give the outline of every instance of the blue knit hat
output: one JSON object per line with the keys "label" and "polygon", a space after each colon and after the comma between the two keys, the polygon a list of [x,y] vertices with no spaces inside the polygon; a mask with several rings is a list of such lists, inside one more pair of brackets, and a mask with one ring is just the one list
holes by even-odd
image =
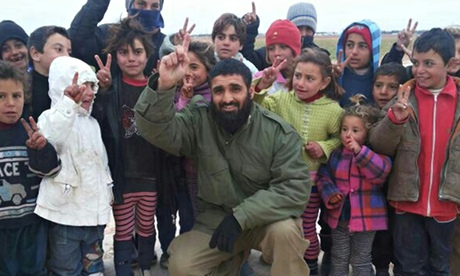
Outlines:
{"label": "blue knit hat", "polygon": [[5,20],[1,22],[0,23],[0,47],[8,40],[12,39],[16,39],[22,42],[27,46],[28,36],[24,29],[14,22],[10,20]]}
{"label": "blue knit hat", "polygon": [[316,33],[317,19],[317,15],[316,10],[313,4],[305,2],[299,2],[289,7],[287,15],[287,19],[296,25],[297,27],[304,26],[310,27]]}
{"label": "blue knit hat", "polygon": [[[135,0],[125,0],[125,5],[127,11],[131,6],[134,1]],[[160,10],[162,10],[163,6],[164,0],[160,0]]]}

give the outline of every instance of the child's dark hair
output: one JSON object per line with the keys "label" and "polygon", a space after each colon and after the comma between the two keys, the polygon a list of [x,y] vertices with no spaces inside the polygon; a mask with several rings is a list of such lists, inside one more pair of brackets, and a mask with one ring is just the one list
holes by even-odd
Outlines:
{"label": "child's dark hair", "polygon": [[295,60],[292,72],[293,72],[288,83],[289,90],[293,90],[293,74],[295,74],[295,69],[299,63],[305,63],[310,62],[320,66],[323,79],[330,78],[330,83],[326,88],[321,91],[325,96],[331,99],[336,100],[340,98],[343,93],[343,90],[338,83],[333,73],[331,61],[328,55],[323,51],[319,49],[315,48],[305,48],[302,52]]}
{"label": "child's dark hair", "polygon": [[455,56],[455,43],[454,39],[452,35],[446,31],[439,28],[432,28],[432,29],[421,34],[414,42],[413,51],[420,53],[425,53],[431,50],[435,52],[440,55],[443,60],[445,65]]}
{"label": "child's dark hair", "polygon": [[110,35],[109,36],[106,48],[104,49],[104,53],[110,53],[116,60],[116,54],[119,49],[125,46],[129,46],[134,50],[134,42],[137,38],[142,44],[146,52],[147,58],[153,53],[154,49],[149,33],[145,31],[143,27],[137,19],[132,17],[126,17],[117,24],[112,25],[109,30]]}
{"label": "child's dark hair", "polygon": [[188,51],[194,53],[200,61],[205,67],[208,74],[212,68],[217,62],[214,52],[214,49],[213,45],[207,42],[201,41],[191,41],[189,47]]}
{"label": "child's dark hair", "polygon": [[409,80],[409,77],[406,68],[402,65],[398,63],[394,62],[390,62],[382,65],[375,71],[374,76],[373,82],[374,84],[377,79],[377,77],[382,76],[391,76],[396,77],[399,84],[403,84]]}
{"label": "child's dark hair", "polygon": [[245,41],[246,37],[246,25],[241,18],[237,17],[235,14],[229,13],[224,13],[215,21],[212,32],[212,41],[214,41],[217,35],[223,32],[229,25],[233,26],[238,37],[241,46],[242,45],[243,45]]}
{"label": "child's dark hair", "polygon": [[38,28],[31,33],[28,40],[27,46],[29,58],[29,64],[33,66],[33,60],[30,54],[30,50],[33,46],[38,52],[43,53],[44,49],[44,45],[45,45],[49,37],[55,34],[59,34],[63,36],[68,39],[70,39],[69,35],[66,29],[62,27],[52,25],[50,26],[43,26]]}
{"label": "child's dark hair", "polygon": [[342,119],[342,124],[345,117],[350,116],[354,116],[360,118],[363,122],[363,124],[367,131],[369,131],[373,125],[377,122],[380,117],[380,110],[373,106],[368,104],[364,104],[366,101],[366,97],[361,94],[356,94],[350,98],[351,105],[344,109],[344,113]]}
{"label": "child's dark hair", "polygon": [[22,85],[24,93],[24,97],[26,96],[25,93],[28,89],[29,83],[27,79],[27,75],[18,68],[12,65],[8,62],[1,60],[0,61],[0,80],[12,80]]}

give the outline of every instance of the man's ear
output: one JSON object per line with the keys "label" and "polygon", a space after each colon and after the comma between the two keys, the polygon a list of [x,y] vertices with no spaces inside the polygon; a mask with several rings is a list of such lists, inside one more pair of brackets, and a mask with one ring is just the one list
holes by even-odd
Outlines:
{"label": "man's ear", "polygon": [[447,65],[447,69],[449,73],[454,74],[460,70],[460,59],[458,58],[451,58],[448,63]]}
{"label": "man's ear", "polygon": [[251,85],[249,89],[250,99],[252,100],[254,96],[255,91],[253,86]]}
{"label": "man's ear", "polygon": [[33,46],[31,46],[31,48],[29,50],[30,55],[33,61],[38,62],[40,62],[41,53]]}

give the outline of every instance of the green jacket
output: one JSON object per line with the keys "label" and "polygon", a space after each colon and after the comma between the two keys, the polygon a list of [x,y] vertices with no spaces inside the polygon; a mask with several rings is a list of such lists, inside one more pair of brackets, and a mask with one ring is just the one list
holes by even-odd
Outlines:
{"label": "green jacket", "polygon": [[294,129],[276,115],[255,104],[247,123],[232,136],[215,122],[209,110],[209,106],[195,99],[185,108],[176,114],[173,103],[175,88],[168,91],[155,91],[149,86],[144,90],[135,107],[137,126],[142,136],[151,143],[175,155],[183,155],[193,159],[197,167],[198,185],[198,196],[200,200],[200,214],[196,220],[196,228],[206,232],[212,232],[226,215],[233,213],[243,230],[267,224],[292,217],[300,217],[308,201],[311,187],[308,169],[302,158],[303,147],[300,138]]}

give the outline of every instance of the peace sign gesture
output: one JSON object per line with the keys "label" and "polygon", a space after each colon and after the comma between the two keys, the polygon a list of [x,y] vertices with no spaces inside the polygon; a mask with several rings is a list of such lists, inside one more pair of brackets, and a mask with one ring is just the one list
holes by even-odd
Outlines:
{"label": "peace sign gesture", "polygon": [[257,21],[256,7],[254,2],[252,2],[252,12],[249,12],[244,15],[242,19],[243,19],[243,22],[247,25],[251,24]]}
{"label": "peace sign gesture", "polygon": [[411,108],[409,102],[409,97],[411,89],[410,85],[404,90],[402,85],[400,85],[397,95],[397,99],[396,103],[392,106],[392,110],[396,120],[399,121],[403,121],[407,119],[409,115],[408,108]]}
{"label": "peace sign gesture", "polygon": [[99,56],[95,54],[95,58],[100,69],[99,70],[96,75],[99,82],[99,87],[102,88],[106,88],[110,87],[112,78],[111,77],[110,66],[111,68],[112,57],[110,53],[107,56],[107,61],[105,65],[102,62]]}
{"label": "peace sign gesture", "polygon": [[349,62],[352,56],[351,53],[343,62],[341,61],[343,56],[343,50],[341,49],[338,54],[337,59],[337,63],[332,65],[332,70],[335,77],[338,78],[341,76],[345,68]]}
{"label": "peace sign gesture", "polygon": [[280,71],[286,68],[287,62],[287,61],[288,60],[277,57],[276,58],[272,66],[264,69],[263,71],[261,80],[259,82],[256,87],[261,90],[270,87],[276,80]]}
{"label": "peace sign gesture", "polygon": [[189,61],[188,54],[188,50],[190,42],[190,37],[188,33],[187,33],[184,38],[183,44],[175,47],[175,51],[166,56],[164,56],[161,60],[159,68],[159,74],[158,85],[157,89],[160,91],[170,89],[175,86],[178,82],[184,78],[185,74]]}
{"label": "peace sign gesture", "polygon": [[39,129],[35,121],[31,115],[29,118],[30,124],[29,126],[29,124],[25,119],[21,118],[21,122],[28,135],[29,139],[27,140],[26,141],[26,146],[32,149],[36,150],[40,150],[44,148],[46,146],[47,142],[46,138],[39,132]]}
{"label": "peace sign gesture", "polygon": [[185,77],[183,81],[183,84],[180,90],[180,93],[181,97],[190,99],[191,98],[192,98],[194,93],[193,86],[193,82],[191,78],[192,77]]}
{"label": "peace sign gesture", "polygon": [[72,85],[69,86],[65,88],[64,93],[64,95],[68,97],[74,101],[75,103],[79,104],[82,99],[85,89],[86,89],[85,85],[80,85],[80,87],[77,83],[79,75],[77,71],[74,75],[72,82]]}
{"label": "peace sign gesture", "polygon": [[412,27],[412,19],[409,19],[406,28],[401,31],[398,35],[396,44],[401,48],[403,47],[406,48],[408,47],[410,43],[418,25],[418,21],[417,23],[416,21]]}
{"label": "peace sign gesture", "polygon": [[194,29],[196,25],[197,24],[193,24],[187,31],[187,27],[189,22],[189,18],[187,16],[186,18],[183,27],[183,28],[178,31],[174,36],[174,45],[180,45],[183,41],[185,37],[186,34],[191,34]]}

